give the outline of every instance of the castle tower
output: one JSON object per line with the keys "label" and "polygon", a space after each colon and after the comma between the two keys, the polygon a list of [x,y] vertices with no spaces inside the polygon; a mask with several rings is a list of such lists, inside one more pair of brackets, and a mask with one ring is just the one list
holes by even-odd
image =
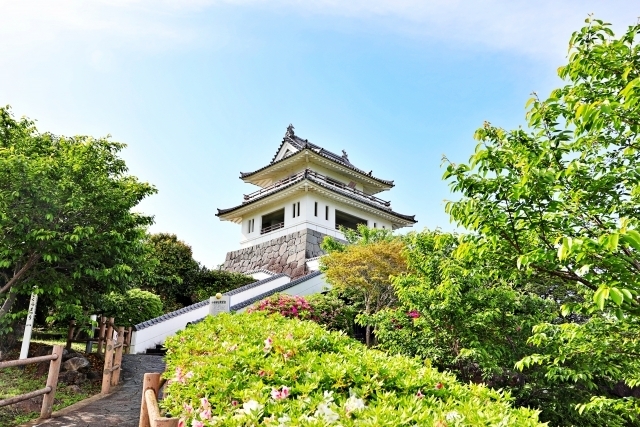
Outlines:
{"label": "castle tower", "polygon": [[355,229],[359,223],[376,228],[396,229],[416,224],[415,217],[394,212],[389,203],[374,195],[394,187],[393,182],[374,177],[372,171],[366,172],[353,165],[344,150],[340,156],[295,135],[293,126],[289,125],[281,144],[271,162],[265,166],[252,172],[239,174],[242,181],[261,187],[252,193],[245,195],[242,204],[228,209],[218,209],[217,216],[224,221],[230,221],[241,225],[242,231],[241,249],[228,253],[223,267],[227,271],[247,272],[263,269],[276,273],[285,273],[294,279],[307,273],[306,261],[323,254],[320,244],[326,234],[344,241],[344,236],[339,230],[340,226]]}

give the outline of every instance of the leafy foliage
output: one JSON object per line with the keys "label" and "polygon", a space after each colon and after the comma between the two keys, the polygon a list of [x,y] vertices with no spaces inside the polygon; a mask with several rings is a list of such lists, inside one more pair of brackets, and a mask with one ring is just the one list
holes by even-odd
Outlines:
{"label": "leafy foliage", "polygon": [[[392,276],[402,274],[407,268],[402,241],[385,233],[376,233],[386,231],[359,226],[361,239],[348,246],[333,251],[322,257],[320,261],[321,268],[325,274],[326,281],[332,286],[334,291],[340,294],[345,294],[349,297],[360,302],[363,314],[369,315],[396,304],[396,296],[391,283]],[[366,324],[366,343],[372,345],[370,326]]]}
{"label": "leafy foliage", "polygon": [[[628,386],[637,385],[637,335],[632,334],[640,311],[640,210],[640,175],[637,170],[640,153],[640,47],[637,42],[640,25],[632,26],[618,39],[606,23],[589,18],[586,26],[572,35],[569,63],[559,69],[559,75],[568,83],[545,99],[535,96],[527,103],[530,132],[523,130],[506,131],[486,123],[475,135],[480,142],[468,164],[448,164],[445,176],[462,199],[447,204],[446,208],[454,221],[475,233],[467,239],[473,249],[467,254],[472,257],[483,254],[500,260],[508,269],[523,272],[534,285],[523,284],[521,289],[535,289],[563,304],[564,324],[546,323],[536,327],[530,341],[539,353],[526,356],[517,367],[539,368],[538,385],[546,385],[550,410],[542,415],[556,424],[603,425],[639,425],[640,415],[636,401],[617,397],[610,387],[621,382]],[[564,390],[578,400],[578,405],[557,406],[551,400],[559,395],[553,390]]]}
{"label": "leafy foliage", "polygon": [[223,293],[254,282],[254,278],[238,273],[216,270],[210,270],[193,259],[192,247],[178,239],[175,234],[160,233],[148,236],[147,241],[151,248],[150,261],[154,266],[141,287],[157,294],[161,298],[166,312],[170,312],[191,304],[202,301],[219,292]]}
{"label": "leafy foliage", "polygon": [[170,381],[162,405],[170,414],[181,417],[184,425],[223,426],[268,425],[277,426],[323,426],[332,425],[353,426],[446,425],[507,425],[530,426],[542,425],[537,420],[536,412],[525,408],[515,409],[510,406],[508,394],[477,385],[461,385],[449,374],[439,372],[414,359],[369,349],[340,333],[329,332],[314,323],[255,312],[250,314],[209,316],[202,322],[178,333],[167,340],[167,377]]}
{"label": "leafy foliage", "polygon": [[325,327],[330,330],[342,331],[352,336],[355,317],[355,310],[333,293],[326,294],[314,294],[307,297],[293,296],[282,294],[276,294],[262,300],[250,307],[247,312],[261,311],[270,314],[277,313],[282,316],[289,318],[296,318],[304,320],[311,320]]}
{"label": "leafy foliage", "polygon": [[34,291],[53,300],[58,317],[79,317],[94,307],[101,294],[115,290],[123,290],[147,271],[145,246],[143,240],[146,227],[152,223],[152,218],[131,211],[141,200],[155,192],[153,187],[127,174],[125,162],[117,156],[125,145],[105,138],[78,136],[71,138],[38,132],[34,123],[26,118],[15,120],[8,107],[0,109],[0,234],[0,323],[17,314],[11,311],[13,304]]}
{"label": "leafy foliage", "polygon": [[105,316],[114,317],[116,325],[126,327],[135,325],[159,316],[163,314],[163,307],[160,297],[150,292],[138,289],[129,289],[125,294],[112,292],[103,297],[101,307]]}

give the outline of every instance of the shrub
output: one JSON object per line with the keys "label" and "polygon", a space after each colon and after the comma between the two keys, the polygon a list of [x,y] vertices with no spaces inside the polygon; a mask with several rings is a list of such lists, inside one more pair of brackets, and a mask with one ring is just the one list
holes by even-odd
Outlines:
{"label": "shrub", "polygon": [[190,293],[191,303],[196,303],[204,300],[218,293],[224,293],[256,281],[253,277],[239,273],[220,270],[210,270],[205,267],[201,267],[197,274],[194,276],[190,285]]}
{"label": "shrub", "polygon": [[167,371],[164,376],[170,380],[162,405],[167,412],[181,418],[181,426],[328,426],[416,426],[501,425],[540,426],[536,411],[524,408],[513,409],[508,394],[478,385],[461,385],[452,375],[439,372],[416,359],[370,349],[338,332],[330,332],[312,322],[255,312],[247,314],[223,314],[211,317],[167,339]]}
{"label": "shrub", "polygon": [[324,326],[330,330],[337,330],[342,331],[352,336],[356,310],[348,305],[334,294],[315,294],[307,297],[293,296],[282,294],[276,294],[260,301],[248,309],[247,312],[259,311],[263,311],[270,314],[277,313],[285,317],[292,318],[297,318],[305,320],[311,320]]}
{"label": "shrub", "polygon": [[124,294],[113,292],[103,297],[102,303],[103,315],[115,318],[115,324],[119,326],[131,326],[159,316],[163,314],[163,306],[159,296],[147,291],[136,289],[129,290]]}

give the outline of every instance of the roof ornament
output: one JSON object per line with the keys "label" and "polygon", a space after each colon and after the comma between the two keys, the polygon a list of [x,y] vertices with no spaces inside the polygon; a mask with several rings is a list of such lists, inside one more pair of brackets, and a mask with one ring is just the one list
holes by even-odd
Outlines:
{"label": "roof ornament", "polygon": [[372,171],[371,169],[368,173],[369,176],[372,176]]}
{"label": "roof ornament", "polygon": [[285,136],[286,137],[293,138],[291,137],[295,136],[294,131],[295,128],[294,127],[292,124],[289,124],[286,131]]}
{"label": "roof ornament", "polygon": [[346,160],[347,162],[348,160],[348,155],[347,153],[343,148],[342,153],[342,158]]}

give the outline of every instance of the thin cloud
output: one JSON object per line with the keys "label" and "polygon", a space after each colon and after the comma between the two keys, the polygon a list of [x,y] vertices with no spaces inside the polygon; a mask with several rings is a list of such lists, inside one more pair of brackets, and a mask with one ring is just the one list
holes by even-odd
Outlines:
{"label": "thin cloud", "polygon": [[280,12],[328,17],[337,16],[351,20],[356,28],[358,23],[413,37],[422,37],[468,47],[498,50],[556,60],[565,54],[569,35],[581,25],[589,12],[617,24],[618,29],[635,23],[640,7],[635,12],[630,1],[566,0],[562,1],[540,0],[535,2],[519,0],[244,0],[92,0],[64,0],[53,2],[46,0],[0,1],[0,36],[12,42],[0,47],[0,51],[13,51],[34,46],[44,46],[61,42],[68,38],[85,38],[88,44],[95,40],[107,43],[148,50],[160,50],[197,43],[211,32],[203,24],[195,25],[190,23],[190,18],[222,5],[248,9],[276,9]]}

